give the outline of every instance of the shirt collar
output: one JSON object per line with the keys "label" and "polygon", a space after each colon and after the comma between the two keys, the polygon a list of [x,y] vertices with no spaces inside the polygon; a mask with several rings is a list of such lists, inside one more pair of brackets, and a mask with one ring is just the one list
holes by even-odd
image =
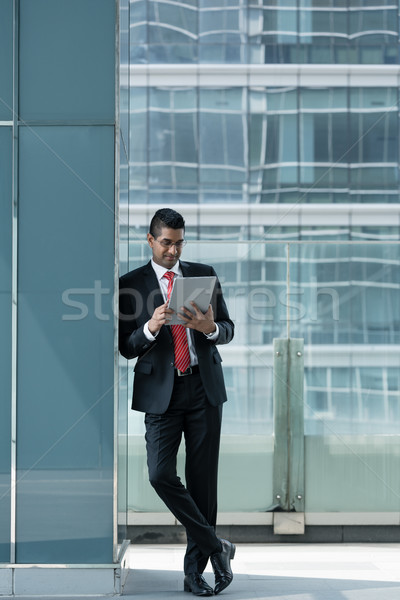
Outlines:
{"label": "shirt collar", "polygon": [[156,263],[151,258],[151,264],[156,274],[158,281],[160,281],[164,276],[167,271],[171,271],[175,273],[176,275],[181,276],[182,272],[181,271],[179,260],[177,262],[172,269],[167,269],[161,266]]}

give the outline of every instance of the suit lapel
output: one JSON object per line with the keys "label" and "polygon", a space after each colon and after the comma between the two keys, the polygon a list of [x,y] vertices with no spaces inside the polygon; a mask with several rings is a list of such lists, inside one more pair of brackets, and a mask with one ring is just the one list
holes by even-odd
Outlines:
{"label": "suit lapel", "polygon": [[191,264],[184,261],[180,261],[180,265],[182,272],[183,277],[185,277],[194,276],[192,270],[193,272],[192,266]]}

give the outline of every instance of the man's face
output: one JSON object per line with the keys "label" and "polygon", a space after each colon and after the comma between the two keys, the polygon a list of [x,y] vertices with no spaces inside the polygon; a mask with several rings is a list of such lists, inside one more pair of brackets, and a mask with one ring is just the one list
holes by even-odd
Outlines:
{"label": "man's face", "polygon": [[151,234],[147,234],[148,243],[152,249],[154,262],[159,265],[167,269],[171,269],[178,261],[182,252],[184,237],[184,229],[172,229],[167,227],[163,227],[160,234],[155,239]]}

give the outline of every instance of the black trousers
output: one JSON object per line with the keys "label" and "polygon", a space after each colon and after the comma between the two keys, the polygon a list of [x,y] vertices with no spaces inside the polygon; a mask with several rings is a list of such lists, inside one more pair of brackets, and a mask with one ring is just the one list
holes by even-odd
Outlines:
{"label": "black trousers", "polygon": [[[169,409],[163,415],[145,414],[147,458],[150,482],[160,497],[179,522],[185,527],[187,535],[187,546],[184,563],[185,574],[204,571],[209,557],[212,553],[220,550],[220,543],[215,532],[217,512],[217,483],[219,450],[222,412],[222,406],[213,407],[208,403],[199,373],[182,377],[176,377]],[[186,456],[185,461],[185,470],[186,488],[181,482],[176,469],[178,448],[184,434]]]}

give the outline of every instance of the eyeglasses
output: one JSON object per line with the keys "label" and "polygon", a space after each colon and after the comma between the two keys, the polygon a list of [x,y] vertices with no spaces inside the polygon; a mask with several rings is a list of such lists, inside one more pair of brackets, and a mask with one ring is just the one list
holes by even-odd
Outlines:
{"label": "eyeglasses", "polygon": [[181,240],[177,242],[172,242],[166,239],[158,240],[154,238],[160,245],[167,249],[173,246],[178,250],[183,248],[187,243],[187,241],[185,240]]}

